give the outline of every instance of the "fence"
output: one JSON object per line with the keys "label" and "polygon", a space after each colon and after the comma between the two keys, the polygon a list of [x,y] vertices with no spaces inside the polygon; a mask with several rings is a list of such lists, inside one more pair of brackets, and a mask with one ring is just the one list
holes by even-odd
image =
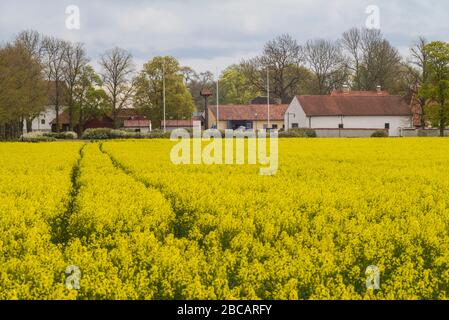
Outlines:
{"label": "fence", "polygon": [[[405,128],[401,129],[401,136],[404,137],[439,137],[440,135],[440,130],[435,128],[433,129],[422,129]],[[449,129],[444,130],[444,136],[449,136]]]}
{"label": "fence", "polygon": [[[339,137],[352,138],[356,138],[371,137],[371,135],[375,132],[380,131],[384,131],[381,129],[337,129],[333,128],[331,129],[314,129],[317,135],[317,137],[330,138]],[[385,129],[385,130],[388,134],[388,130]]]}
{"label": "fence", "polygon": [[20,122],[12,122],[10,123],[0,123],[0,140],[6,141],[9,140],[15,140],[19,138],[22,134],[23,130],[23,124]]}

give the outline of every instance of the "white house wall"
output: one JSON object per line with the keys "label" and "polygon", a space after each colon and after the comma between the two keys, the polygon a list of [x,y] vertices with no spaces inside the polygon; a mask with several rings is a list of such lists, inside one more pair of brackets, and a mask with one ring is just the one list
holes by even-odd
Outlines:
{"label": "white house wall", "polygon": [[[339,128],[339,123],[340,125],[342,121],[340,116],[327,116],[325,117],[313,117],[310,119],[310,128],[322,128],[324,129]],[[357,128],[361,128],[363,127],[359,127]]]}
{"label": "white house wall", "polygon": [[309,121],[299,102],[297,98],[295,97],[289,106],[284,116],[284,120],[285,126],[286,128],[291,129],[294,123],[298,124],[298,127],[303,128],[308,128],[309,126]]}
{"label": "white house wall", "polygon": [[365,128],[384,129],[386,123],[390,123],[390,128],[389,132],[390,136],[400,136],[400,128],[408,128],[412,127],[412,122],[411,116],[366,116],[364,117],[344,117],[343,120],[345,128]]}
{"label": "white house wall", "polygon": [[390,136],[400,136],[400,128],[411,128],[411,117],[403,116],[345,116],[341,117],[335,116],[333,117],[311,117],[311,127],[316,129],[320,128],[327,129],[338,128],[340,123],[342,123],[345,129],[384,129],[387,122],[390,126]]}
{"label": "white house wall", "polygon": [[[55,107],[49,107],[37,117],[33,119],[32,124],[32,131],[39,131],[50,132],[52,128],[50,122],[53,121],[56,117]],[[26,131],[26,123],[24,120],[24,131]],[[62,113],[61,109],[60,111],[60,115]]]}
{"label": "white house wall", "polygon": [[[48,106],[44,112],[41,112],[38,117],[34,118],[32,122],[32,131],[34,131],[51,132],[52,128],[51,124],[50,124],[55,118],[56,120],[56,114],[55,107],[53,106]],[[65,106],[60,106],[59,111],[59,115],[60,115],[68,108]],[[26,123],[24,120],[24,131],[26,131]],[[41,123],[43,119],[45,123]]]}

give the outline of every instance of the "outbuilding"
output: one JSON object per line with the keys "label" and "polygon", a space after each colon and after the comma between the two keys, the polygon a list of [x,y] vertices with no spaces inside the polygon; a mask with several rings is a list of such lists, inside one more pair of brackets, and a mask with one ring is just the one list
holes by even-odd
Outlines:
{"label": "outbuilding", "polygon": [[349,134],[348,136],[365,136],[377,130],[387,130],[390,136],[401,136],[401,128],[413,128],[413,118],[411,108],[404,97],[391,95],[384,91],[379,90],[372,92],[349,91],[335,92],[329,95],[319,96],[296,96],[287,109],[284,115],[284,121],[287,129],[298,128],[309,128],[317,131],[318,136],[345,136],[345,132]]}

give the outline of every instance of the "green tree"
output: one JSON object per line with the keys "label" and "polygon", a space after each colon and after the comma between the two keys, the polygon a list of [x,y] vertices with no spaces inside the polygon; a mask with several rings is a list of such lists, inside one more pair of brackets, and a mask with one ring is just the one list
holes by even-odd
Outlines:
{"label": "green tree", "polygon": [[90,65],[87,65],[82,68],[79,79],[74,86],[74,115],[78,120],[78,133],[81,134],[84,130],[85,124],[87,120],[93,117],[106,114],[110,110],[110,106],[107,93],[100,87],[103,85],[101,78]]}
{"label": "green tree", "polygon": [[4,48],[0,48],[0,137],[4,139],[11,138],[16,138],[22,133],[24,120],[32,115],[43,111],[48,101],[46,85],[43,79],[42,67],[39,62],[34,59],[24,46],[17,44],[15,45],[8,45]]}
{"label": "green tree", "polygon": [[156,127],[160,125],[163,118],[163,82],[165,77],[166,115],[166,119],[190,119],[195,107],[191,93],[185,84],[183,70],[178,62],[175,58],[168,56],[164,57],[156,57],[144,65],[143,69],[135,80],[135,87],[134,106],[142,110],[151,120]]}
{"label": "green tree", "polygon": [[239,65],[233,65],[225,69],[220,78],[220,99],[222,104],[247,104],[252,99],[262,94],[258,87],[254,86],[242,70]]}
{"label": "green tree", "polygon": [[424,84],[420,91],[420,96],[427,99],[429,107],[438,108],[437,119],[441,136],[444,136],[444,130],[448,123],[447,113],[449,106],[449,43],[438,41],[429,43],[425,47],[425,51],[427,55],[427,65],[428,79]]}

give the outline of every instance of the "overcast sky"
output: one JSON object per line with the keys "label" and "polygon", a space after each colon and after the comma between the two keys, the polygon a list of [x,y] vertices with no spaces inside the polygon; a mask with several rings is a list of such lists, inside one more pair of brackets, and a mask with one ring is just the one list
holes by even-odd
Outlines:
{"label": "overcast sky", "polygon": [[[34,29],[46,34],[85,43],[90,57],[95,62],[103,51],[118,46],[131,51],[138,66],[157,55],[172,55],[179,59],[183,65],[188,65],[199,71],[210,70],[214,72],[240,60],[260,53],[265,42],[282,33],[289,33],[300,42],[313,38],[337,39],[344,31],[352,27],[364,27],[367,19],[366,8],[370,5],[377,5],[380,10],[381,29],[388,39],[405,54],[409,45],[421,34],[432,40],[449,41],[449,1],[445,0],[262,0],[70,0],[0,0],[0,42],[10,41],[22,29]],[[67,5],[77,5],[80,11],[80,30],[70,30],[66,28],[66,9]]]}

